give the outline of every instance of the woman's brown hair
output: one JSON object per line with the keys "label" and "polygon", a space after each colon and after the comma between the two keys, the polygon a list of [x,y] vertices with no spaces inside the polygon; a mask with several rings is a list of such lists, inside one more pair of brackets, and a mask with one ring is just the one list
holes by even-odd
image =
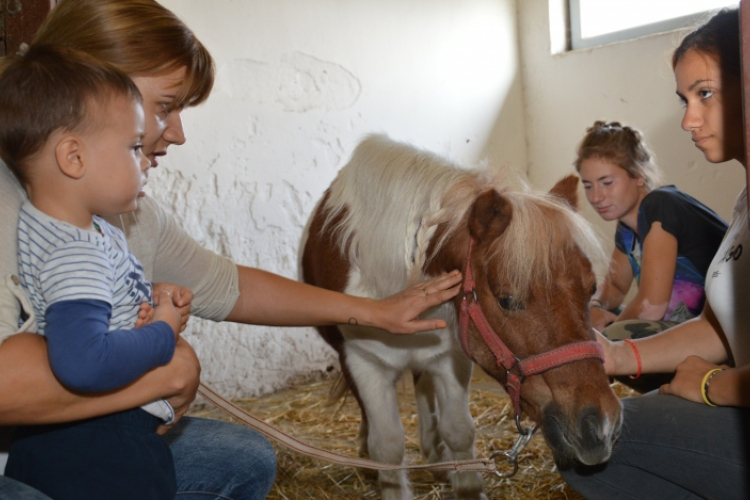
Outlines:
{"label": "woman's brown hair", "polygon": [[88,54],[119,69],[130,76],[158,76],[182,67],[186,68],[185,82],[175,102],[175,107],[185,107],[199,104],[207,98],[213,85],[215,69],[212,57],[190,29],[170,11],[153,0],[62,0],[51,12],[39,30],[33,43],[68,46]]}
{"label": "woman's brown hair", "polygon": [[574,165],[579,174],[584,160],[591,158],[601,158],[612,162],[627,172],[630,177],[635,179],[639,178],[643,179],[647,191],[651,191],[660,185],[661,174],[658,168],[652,160],[653,155],[643,141],[641,133],[631,127],[622,125],[618,122],[612,122],[596,121],[593,126],[588,128],[586,135],[578,146],[577,157]]}

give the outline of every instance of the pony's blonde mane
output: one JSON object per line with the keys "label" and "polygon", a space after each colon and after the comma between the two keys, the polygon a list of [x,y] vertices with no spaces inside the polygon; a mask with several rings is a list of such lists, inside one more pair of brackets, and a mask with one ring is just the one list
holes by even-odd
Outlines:
{"label": "pony's blonde mane", "polygon": [[528,289],[532,283],[550,280],[550,262],[558,256],[562,244],[577,244],[590,259],[601,259],[602,252],[598,239],[582,217],[567,208],[564,202],[549,194],[533,193],[526,188],[518,191],[508,189],[510,180],[504,171],[491,175],[486,171],[463,169],[434,154],[392,141],[384,136],[373,134],[360,143],[349,162],[332,183],[324,210],[327,214],[326,226],[345,209],[345,214],[333,229],[340,248],[348,249],[348,260],[360,270],[359,288],[376,297],[383,297],[401,290],[408,284],[424,277],[423,270],[429,258],[427,250],[439,225],[445,225],[440,240],[435,242],[433,255],[437,254],[456,230],[465,225],[468,212],[478,195],[488,189],[496,189],[511,202],[513,209],[512,221],[494,249],[502,259],[505,278],[519,292]]}
{"label": "pony's blonde mane", "polygon": [[512,222],[493,247],[494,258],[487,259],[488,262],[502,262],[498,269],[487,269],[486,271],[499,273],[501,281],[509,284],[509,292],[520,299],[525,300],[527,293],[534,284],[548,288],[553,279],[553,264],[565,264],[564,250],[578,247],[594,265],[604,261],[605,257],[599,238],[587,221],[577,213],[571,210],[565,201],[551,194],[527,191],[506,191],[502,193],[512,204]]}

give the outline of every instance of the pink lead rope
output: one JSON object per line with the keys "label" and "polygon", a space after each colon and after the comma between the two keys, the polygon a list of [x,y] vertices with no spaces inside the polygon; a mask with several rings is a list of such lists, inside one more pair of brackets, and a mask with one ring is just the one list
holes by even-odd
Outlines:
{"label": "pink lead rope", "polygon": [[495,457],[499,455],[508,455],[503,452],[496,452],[488,459],[478,459],[450,462],[404,465],[387,464],[361,458],[346,456],[316,447],[303,442],[285,433],[265,422],[253,416],[226,399],[217,392],[205,384],[201,383],[197,392],[208,401],[249,427],[295,451],[311,457],[342,465],[381,470],[420,469],[438,471],[457,471],[492,472],[501,477],[508,477],[518,471],[517,463],[511,474],[503,474],[496,468]]}
{"label": "pink lead rope", "polygon": [[477,300],[476,286],[471,269],[471,255],[475,239],[470,238],[463,283],[464,297],[459,310],[459,337],[463,350],[470,359],[474,360],[469,349],[469,321],[472,320],[477,330],[496,359],[497,365],[506,371],[506,381],[504,385],[513,403],[517,419],[521,416],[520,399],[521,385],[526,378],[569,363],[591,358],[595,358],[604,362],[603,348],[594,340],[572,342],[537,355],[532,355],[522,359],[517,357],[504,343],[495,332],[484,314]]}

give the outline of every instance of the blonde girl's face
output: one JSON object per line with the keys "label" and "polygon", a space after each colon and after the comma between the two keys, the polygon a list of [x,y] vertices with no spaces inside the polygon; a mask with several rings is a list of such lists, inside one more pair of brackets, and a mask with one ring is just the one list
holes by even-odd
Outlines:
{"label": "blonde girl's face", "polygon": [[706,159],[713,164],[735,159],[743,161],[744,157],[741,94],[738,82],[723,82],[719,64],[714,56],[691,49],[686,51],[675,67],[676,91],[685,108],[681,125],[683,129],[691,133],[691,137],[696,147],[702,151]]}
{"label": "blonde girl's face", "polygon": [[593,157],[585,160],[581,163],[580,172],[581,179],[587,199],[591,205],[603,219],[607,221],[619,220],[629,217],[637,221],[637,213],[641,200],[644,195],[644,182],[642,178],[631,178],[625,170],[606,158]]}
{"label": "blonde girl's face", "polygon": [[145,133],[143,141],[144,153],[151,162],[153,167],[158,166],[158,158],[167,154],[167,146],[174,144],[179,146],[185,142],[185,136],[181,119],[182,108],[177,106],[176,101],[179,91],[185,80],[186,72],[185,67],[181,67],[158,76],[137,76],[131,77],[142,95],[145,115]]}

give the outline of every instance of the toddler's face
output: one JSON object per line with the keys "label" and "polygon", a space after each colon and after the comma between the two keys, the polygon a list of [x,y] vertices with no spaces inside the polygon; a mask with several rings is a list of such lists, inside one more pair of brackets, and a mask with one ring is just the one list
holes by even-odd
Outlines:
{"label": "toddler's face", "polygon": [[85,177],[91,212],[101,215],[115,215],[135,210],[138,198],[147,181],[147,171],[150,166],[150,162],[143,152],[144,112],[141,104],[124,96],[113,98],[104,109],[107,116],[100,128],[85,138],[86,146],[89,162]]}

